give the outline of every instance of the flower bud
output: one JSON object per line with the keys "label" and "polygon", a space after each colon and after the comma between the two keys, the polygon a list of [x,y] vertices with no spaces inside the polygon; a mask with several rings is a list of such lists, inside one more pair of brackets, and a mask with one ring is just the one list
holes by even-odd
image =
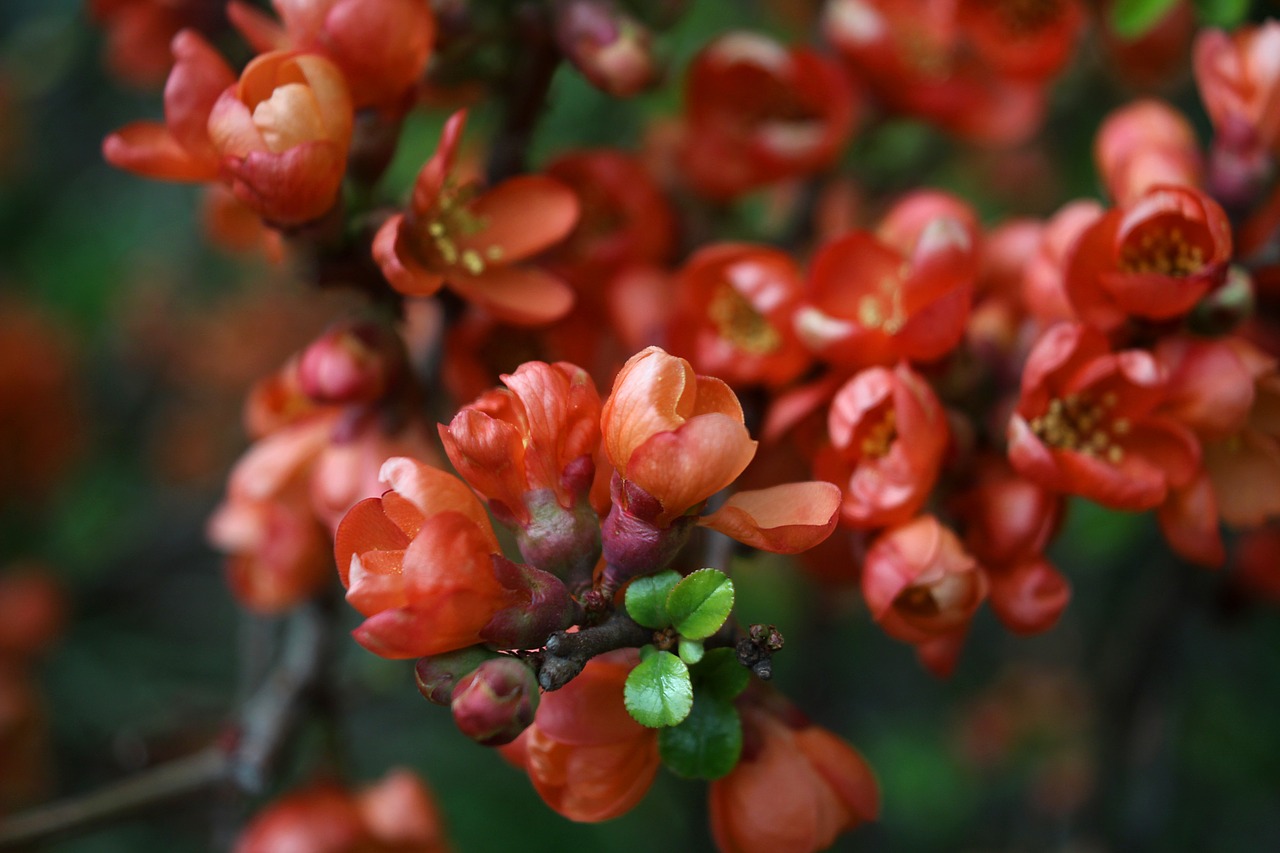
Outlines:
{"label": "flower bud", "polygon": [[383,397],[404,369],[403,345],[391,329],[372,323],[345,323],[330,329],[304,351],[298,367],[298,380],[304,393],[318,403],[371,403]]}
{"label": "flower bud", "polygon": [[650,87],[658,78],[658,69],[653,56],[650,30],[610,0],[562,0],[556,5],[555,16],[556,39],[565,56],[594,86],[615,97],[631,97]]}
{"label": "flower bud", "polygon": [[511,742],[533,722],[539,699],[539,690],[533,671],[526,665],[514,657],[500,657],[483,663],[473,674],[463,679],[455,690],[451,704],[455,723],[462,732],[482,745],[495,746]]}
{"label": "flower bud", "polygon": [[497,657],[497,653],[483,646],[477,645],[442,654],[420,658],[415,665],[415,679],[418,689],[427,700],[437,705],[449,705],[455,686],[484,663]]}

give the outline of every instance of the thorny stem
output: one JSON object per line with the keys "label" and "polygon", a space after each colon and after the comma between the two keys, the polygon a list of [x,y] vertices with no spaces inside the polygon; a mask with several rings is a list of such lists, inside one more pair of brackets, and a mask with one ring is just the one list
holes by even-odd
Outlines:
{"label": "thorny stem", "polygon": [[258,794],[266,787],[278,758],[294,732],[331,655],[330,617],[322,604],[314,602],[300,608],[290,618],[278,663],[240,710],[231,737],[191,755],[152,768],[89,793],[24,812],[0,821],[0,851],[49,837],[83,831],[127,814],[145,809],[227,782],[246,793]]}

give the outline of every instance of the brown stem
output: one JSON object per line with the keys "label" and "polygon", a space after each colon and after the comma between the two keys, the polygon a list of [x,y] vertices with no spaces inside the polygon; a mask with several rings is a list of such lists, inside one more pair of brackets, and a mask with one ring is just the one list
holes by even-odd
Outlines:
{"label": "brown stem", "polygon": [[504,96],[502,125],[491,147],[486,173],[491,185],[526,171],[527,152],[537,121],[543,110],[552,78],[560,58],[552,33],[546,9],[542,4],[525,3],[516,8],[514,16],[514,32],[519,48],[513,48],[513,57],[502,92]]}
{"label": "brown stem", "polygon": [[275,667],[241,709],[233,737],[198,752],[146,770],[130,778],[111,783],[98,790],[41,807],[0,820],[0,851],[53,836],[83,831],[133,812],[146,809],[229,781],[247,793],[259,793],[265,788],[279,755],[295,730],[328,659],[331,645],[328,615],[321,604],[312,602],[290,616],[282,651]]}
{"label": "brown stem", "polygon": [[572,633],[561,631],[554,634],[548,639],[538,671],[539,684],[544,690],[551,691],[561,688],[578,675],[590,659],[598,655],[621,648],[639,647],[653,641],[654,631],[636,623],[622,611],[616,611],[604,623]]}

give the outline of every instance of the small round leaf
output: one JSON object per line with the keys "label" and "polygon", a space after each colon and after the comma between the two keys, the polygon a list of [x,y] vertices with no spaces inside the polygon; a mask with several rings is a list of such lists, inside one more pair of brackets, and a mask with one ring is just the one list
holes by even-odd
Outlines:
{"label": "small round leaf", "polygon": [[662,629],[672,625],[671,620],[666,608],[666,601],[670,591],[680,582],[681,576],[676,571],[665,571],[656,575],[638,578],[627,587],[624,603],[628,614],[634,621],[644,627],[656,629]]}
{"label": "small round leaf", "polygon": [[624,688],[624,701],[626,709],[635,720],[645,726],[652,728],[677,725],[690,714],[693,700],[692,686],[687,665],[671,652],[661,651],[650,656],[635,667],[628,676]]}
{"label": "small round leaf", "polygon": [[740,663],[734,650],[729,648],[716,648],[708,651],[700,662],[690,670],[695,687],[699,695],[705,693],[726,701],[731,700],[745,690],[750,680],[750,671]]}
{"label": "small round leaf", "polygon": [[695,700],[692,711],[684,721],[675,727],[663,729],[659,734],[659,749],[662,762],[676,774],[687,778],[716,779],[728,774],[736,765],[741,754],[743,736],[739,715],[731,702],[700,693]]}
{"label": "small round leaf", "polygon": [[734,588],[732,582],[724,573],[712,568],[706,568],[694,572],[684,578],[671,589],[666,601],[666,610],[670,617],[671,623],[682,636],[689,639],[698,640],[711,636],[725,623],[731,613],[734,602]]}

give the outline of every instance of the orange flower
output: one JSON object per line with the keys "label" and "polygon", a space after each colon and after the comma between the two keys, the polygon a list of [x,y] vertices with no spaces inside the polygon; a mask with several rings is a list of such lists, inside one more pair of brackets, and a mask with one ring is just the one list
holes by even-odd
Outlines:
{"label": "orange flower", "polygon": [[680,301],[670,328],[671,349],[687,354],[698,369],[722,378],[734,386],[757,384],[780,386],[798,377],[811,364],[811,357],[793,330],[792,315],[799,304],[803,279],[795,262],[783,251],[745,244],[718,244],[701,249],[682,267],[675,287]]}
{"label": "orange flower", "polygon": [[450,848],[444,836],[442,819],[426,786],[409,770],[392,770],[382,781],[354,795],[332,784],[316,784],[281,797],[257,815],[237,839],[234,853],[276,853],[287,850],[311,853],[395,853],[412,850],[416,853],[446,853]]}
{"label": "orange flower", "polygon": [[863,594],[872,615],[885,631],[895,638],[917,645],[962,635],[987,592],[987,579],[975,560],[963,548],[958,538],[932,515],[923,515],[906,524],[891,528],[875,540],[865,558],[862,579]]}
{"label": "orange flower", "polygon": [[1140,350],[1113,352],[1100,332],[1082,325],[1063,323],[1047,331],[1033,347],[1023,371],[1021,396],[1008,426],[1009,460],[1019,473],[1055,493],[1082,495],[1112,508],[1138,510],[1153,508],[1163,502],[1171,489],[1188,485],[1200,464],[1200,444],[1186,426],[1157,410],[1166,395],[1166,372],[1150,353]]}
{"label": "orange flower", "polygon": [[551,491],[562,509],[571,510],[591,484],[594,468],[593,458],[600,442],[600,401],[593,382],[584,370],[564,361],[551,365],[540,362],[526,362],[512,374],[500,377],[507,388],[490,390],[460,410],[448,427],[441,426],[440,433],[446,452],[458,473],[488,500],[499,517],[525,526],[532,520],[526,503],[527,493]]}
{"label": "orange flower", "polygon": [[721,853],[807,853],[828,848],[839,835],[879,816],[879,790],[870,767],[856,750],[827,730],[804,722],[796,724],[761,707],[743,708],[744,753],[741,761],[728,775],[711,783],[709,793],[710,818],[713,837]]}
{"label": "orange flower", "polygon": [[219,174],[220,158],[211,141],[208,127],[209,117],[215,103],[227,88],[235,85],[235,74],[218,53],[195,31],[183,30],[174,37],[171,46],[174,62],[165,86],[164,104],[165,122],[137,122],[127,125],[106,138],[103,143],[103,157],[112,165],[145,177],[164,180],[201,182],[216,179]]}
{"label": "orange flower", "polygon": [[273,0],[272,4],[283,23],[283,27],[247,3],[234,0],[227,6],[227,15],[244,36],[260,52],[287,49],[299,49],[321,53],[341,68],[350,88],[353,105],[358,109],[370,106],[395,106],[422,76],[430,57],[435,33],[435,21],[430,5],[419,0]]}
{"label": "orange flower", "polygon": [[409,658],[438,654],[482,642],[485,627],[498,612],[519,602],[516,595],[499,583],[492,558],[501,552],[484,508],[468,487],[456,477],[407,457],[388,458],[379,476],[391,489],[380,498],[369,498],[355,505],[338,526],[334,551],[348,601],[367,618],[355,634],[356,640],[375,653],[387,658]]}
{"label": "orange flower", "polygon": [[1224,282],[1232,249],[1232,228],[1222,207],[1205,193],[1188,186],[1156,185],[1123,206],[1106,212],[1083,231],[1071,254],[1065,279],[1067,296],[1081,320],[1107,333],[1118,329],[1129,315],[1158,321],[1184,316],[1205,295]]}
{"label": "orange flower", "polygon": [[208,135],[219,156],[222,174],[238,198],[269,222],[281,225],[297,225],[320,217],[335,204],[344,174],[354,121],[352,103],[341,70],[319,54],[280,51],[258,56],[243,70],[238,83],[224,90],[208,116]]}
{"label": "orange flower", "polygon": [[633,650],[622,650],[591,659],[580,675],[558,690],[543,695],[533,724],[509,745],[499,748],[504,757],[527,772],[532,783],[547,805],[566,818],[580,822],[600,822],[625,814],[645,796],[660,764],[656,730],[639,725],[626,711],[622,696],[626,677],[639,660]]}
{"label": "orange flower", "polygon": [[932,361],[945,356],[960,342],[968,315],[977,270],[979,229],[975,216],[966,203],[940,192],[918,192],[901,200],[882,221],[876,234],[856,230],[821,247],[811,266],[805,306],[795,314],[795,327],[802,341],[822,359],[852,368],[892,364],[899,360]]}
{"label": "orange flower", "polygon": [[696,375],[688,361],[670,355],[657,347],[650,347],[630,358],[616,377],[612,393],[604,403],[601,420],[606,455],[624,480],[642,489],[662,506],[655,523],[663,527],[735,480],[753,458],[757,446],[745,428],[742,408],[732,390],[719,379]]}
{"label": "orange flower", "polygon": [[509,323],[530,324],[549,322],[565,315],[573,305],[573,291],[564,281],[536,267],[515,265],[555,244],[571,232],[579,217],[579,204],[572,191],[559,182],[545,176],[527,175],[514,177],[485,192],[473,184],[458,185],[452,172],[455,151],[466,121],[466,111],[458,111],[446,123],[439,148],[418,174],[408,212],[390,217],[378,231],[373,244],[373,257],[394,289],[409,296],[431,296],[444,284]]}
{"label": "orange flower", "polygon": [[856,529],[871,529],[905,522],[919,510],[933,489],[950,436],[943,408],[927,382],[903,363],[894,369],[870,368],[857,374],[837,392],[829,410],[828,427],[834,452],[820,456],[814,465],[820,476],[843,485],[842,520]]}

